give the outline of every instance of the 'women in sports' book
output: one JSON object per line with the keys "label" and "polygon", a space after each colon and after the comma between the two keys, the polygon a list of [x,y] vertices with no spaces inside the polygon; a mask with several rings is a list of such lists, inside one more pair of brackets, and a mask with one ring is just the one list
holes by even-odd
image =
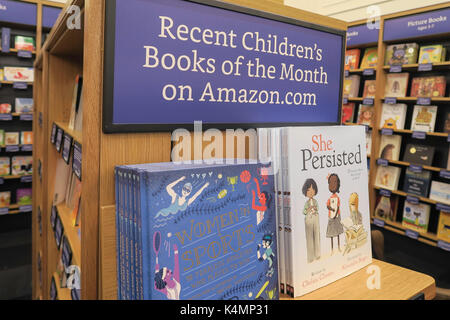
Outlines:
{"label": "'women in sports' book", "polygon": [[327,127],[282,128],[286,143],[282,148],[287,160],[287,179],[286,190],[289,197],[291,232],[284,236],[290,238],[290,274],[292,288],[290,294],[295,297],[301,296],[346,276],[366,266],[371,263],[370,222],[366,152],[365,130],[362,126]]}
{"label": "'women in sports' book", "polygon": [[184,300],[230,300],[278,299],[277,222],[275,208],[273,173],[270,165],[252,163],[216,164],[217,165],[164,163],[156,164],[116,167],[117,188],[118,258],[119,299]]}

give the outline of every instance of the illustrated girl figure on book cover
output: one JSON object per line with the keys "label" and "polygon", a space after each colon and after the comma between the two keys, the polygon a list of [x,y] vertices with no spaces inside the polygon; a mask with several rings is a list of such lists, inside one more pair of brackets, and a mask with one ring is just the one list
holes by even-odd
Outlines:
{"label": "illustrated girl figure on book cover", "polygon": [[256,214],[257,218],[257,225],[258,225],[264,220],[264,216],[265,212],[268,208],[270,205],[270,200],[271,200],[267,192],[265,191],[261,192],[258,180],[255,177],[254,180],[256,184],[257,193],[259,204],[256,204],[256,197],[255,190],[252,190],[253,197],[252,204],[252,208],[258,212]]}
{"label": "illustrated girl figure on book cover", "polygon": [[328,178],[329,191],[333,194],[331,196],[327,202],[328,216],[329,219],[327,229],[326,237],[331,238],[331,243],[332,255],[334,252],[334,242],[333,238],[337,237],[338,246],[338,250],[341,251],[340,244],[340,240],[339,235],[344,232],[341,221],[340,202],[340,197],[336,194],[340,192],[340,180],[337,174],[331,174]]}
{"label": "illustrated girl figure on book cover", "polygon": [[178,247],[175,243],[173,246],[174,252],[174,269],[173,271],[166,267],[160,268],[158,260],[158,256],[156,256],[155,281],[155,289],[163,294],[170,300],[179,300],[180,298],[181,287],[180,280],[179,257]]}
{"label": "illustrated girl figure on book cover", "polygon": [[359,210],[359,197],[357,193],[352,193],[349,200],[350,216],[354,225],[362,225],[362,215],[360,211]]}
{"label": "illustrated girl figure on book cover", "polygon": [[303,186],[302,191],[303,193],[308,199],[305,204],[303,211],[303,213],[305,216],[305,230],[306,236],[307,256],[307,260],[309,264],[315,260],[320,259],[321,252],[320,247],[320,231],[319,218],[318,203],[314,196],[316,196],[318,192],[318,188],[316,182],[312,179],[307,179]]}
{"label": "illustrated girl figure on book cover", "polygon": [[187,183],[183,186],[182,191],[182,195],[180,196],[175,192],[173,188],[179,183],[186,179],[185,175],[176,181],[168,185],[166,188],[167,193],[171,196],[172,200],[170,206],[161,210],[156,214],[155,219],[161,216],[166,217],[170,215],[174,215],[178,213],[178,212],[182,212],[186,210],[201,194],[209,185],[209,183],[207,183],[196,192],[192,197],[188,198],[192,192],[193,187],[191,183]]}
{"label": "illustrated girl figure on book cover", "polygon": [[[267,260],[268,262],[268,270],[266,274],[267,277],[272,277],[272,276],[274,272],[273,259],[274,261],[275,256],[271,247],[273,240],[273,239],[272,235],[268,234],[267,234],[263,236],[262,243],[262,247],[259,243],[257,249],[257,257],[259,261],[263,261]],[[265,252],[261,253],[261,246],[264,251]]]}

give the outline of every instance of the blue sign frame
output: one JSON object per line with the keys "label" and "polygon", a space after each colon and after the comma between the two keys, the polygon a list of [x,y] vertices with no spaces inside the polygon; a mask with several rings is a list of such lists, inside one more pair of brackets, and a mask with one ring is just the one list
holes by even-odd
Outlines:
{"label": "blue sign frame", "polygon": [[[184,112],[179,118],[185,115],[186,121],[167,120],[168,115],[173,114],[175,107],[169,104],[157,105],[161,110],[158,115],[150,111],[126,114],[127,108],[136,106],[132,101],[124,101],[124,96],[117,92],[127,90],[142,95],[142,90],[138,91],[134,86],[139,86],[139,81],[133,78],[135,70],[125,72],[117,67],[119,59],[133,61],[134,56],[128,47],[128,54],[119,55],[117,49],[121,50],[121,43],[115,39],[125,32],[120,28],[126,25],[124,20],[126,15],[118,9],[118,3],[125,0],[108,0],[106,4],[104,73],[103,98],[103,133],[121,133],[171,131],[180,128],[194,130],[194,121],[203,121],[203,129],[213,128],[222,129],[242,128],[243,129],[265,127],[318,125],[340,125],[342,102],[343,75],[346,40],[346,31],[313,24],[278,15],[213,0],[176,0],[166,1],[165,5],[176,1],[176,6],[191,5],[198,5],[199,9],[214,8],[220,14],[243,14],[259,18],[263,22],[268,19],[268,23],[279,22],[286,24],[291,28],[295,26],[301,27],[298,31],[301,35],[302,28],[322,32],[328,37],[332,37],[339,45],[333,47],[333,58],[337,60],[329,63],[335,67],[337,72],[330,73],[333,77],[328,80],[333,89],[326,88],[327,98],[333,101],[314,106],[320,108],[320,112],[312,107],[299,106],[315,116],[308,116],[307,112],[303,110],[300,117],[292,117],[292,108],[289,115],[285,104],[275,111],[279,118],[274,121],[273,116],[274,110],[272,110],[272,118],[260,111],[254,118],[250,118],[246,109],[246,116],[235,122],[223,120],[231,117],[232,112],[229,106],[234,103],[225,103],[220,107],[210,111],[217,119],[219,112],[223,117],[218,121],[210,121],[202,119],[206,112],[201,113],[195,108],[200,103],[191,103],[183,102]],[[196,112],[202,115],[199,119],[188,119]],[[133,96],[137,103],[142,103],[142,97]],[[182,48],[186,44],[178,42],[176,48]],[[244,110],[249,104],[238,104]],[[160,79],[156,71],[152,79]],[[133,7],[132,1],[126,1],[127,5]],[[293,84],[285,80],[284,85],[288,86]],[[244,85],[248,83],[241,79],[240,83]],[[236,25],[246,20],[242,18]],[[122,100],[117,104],[117,96]],[[182,77],[187,74],[179,72]],[[141,74],[139,79],[145,79]],[[147,90],[153,90],[150,85]],[[158,2],[160,0],[146,0]],[[283,121],[278,120],[284,116]]]}
{"label": "blue sign frame", "polygon": [[438,9],[426,12],[397,18],[387,19],[384,24],[384,28],[383,41],[395,41],[432,35],[441,34],[450,34],[450,8],[446,8],[444,9]]}

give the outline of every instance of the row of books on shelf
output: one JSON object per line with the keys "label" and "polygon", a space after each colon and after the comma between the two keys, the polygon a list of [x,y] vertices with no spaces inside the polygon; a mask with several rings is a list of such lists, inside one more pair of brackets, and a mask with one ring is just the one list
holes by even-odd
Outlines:
{"label": "row of books on shelf", "polygon": [[33,173],[32,158],[31,156],[15,156],[13,157],[0,157],[0,177],[8,176],[10,175],[17,176],[26,175],[30,175]]}
{"label": "row of books on shelf", "polygon": [[[401,221],[403,227],[423,234],[429,232],[429,220],[431,211],[431,207],[429,204],[421,203],[411,203],[405,199],[404,204]],[[397,222],[397,211],[399,198],[394,196],[389,197],[379,194],[377,196],[374,214],[375,218],[393,222]],[[437,239],[450,243],[450,213],[442,211],[439,214],[438,228],[436,233]]]}
{"label": "row of books on shelf", "polygon": [[[21,188],[16,190],[16,204],[20,206],[27,206],[32,205],[32,189],[30,188]],[[0,208],[5,208],[10,206],[11,204],[11,196],[12,192],[10,191],[2,191],[4,192],[0,192]]]}
{"label": "row of books on shelf", "polygon": [[31,98],[15,98],[15,102],[14,109],[11,104],[7,103],[1,103],[0,101],[0,114],[5,114],[18,113],[16,114],[31,113],[33,110],[33,99]]}
{"label": "row of books on shelf", "polygon": [[11,28],[2,27],[1,30],[1,38],[2,40],[0,44],[0,48],[2,52],[9,52],[12,47],[17,50],[30,51],[35,51],[35,41],[33,37],[20,35],[11,35]]}
{"label": "row of books on shelf", "polygon": [[[71,289],[71,296],[72,300],[79,300],[80,278],[80,270],[78,266],[72,265],[74,253],[68,236],[63,223],[62,213],[58,212],[57,207],[53,207],[52,210],[50,220],[51,225],[54,235],[58,252],[58,260],[55,272],[57,278],[53,277],[50,290],[50,295],[52,300],[56,300],[63,297],[58,297],[58,291],[56,287],[56,283],[60,289]],[[74,296],[74,290],[77,290],[76,294]],[[58,283],[55,282],[58,278]],[[65,296],[66,300],[69,297]]]}
{"label": "row of books on shelf", "polygon": [[[383,104],[381,113],[380,122],[377,127],[380,129],[384,129],[401,130],[405,129],[405,125],[408,105],[404,104]],[[436,122],[438,111],[438,106],[427,106],[415,105],[409,126],[410,130],[430,133],[435,131]],[[375,127],[374,118],[375,110],[373,106],[360,104],[356,120],[357,124]],[[355,103],[348,103],[342,107],[342,123],[353,123],[355,115]],[[445,120],[443,128],[443,133],[450,133],[450,111],[446,111],[444,118]]]}
{"label": "row of books on shelf", "polygon": [[26,67],[4,66],[6,67],[0,68],[0,81],[17,82],[34,82],[34,68]]}
{"label": "row of books on shelf", "polygon": [[[403,184],[403,191],[409,195],[425,198],[432,200],[445,205],[450,205],[450,184],[432,179],[432,175],[430,171],[422,171],[418,172],[414,171],[409,168],[406,168]],[[394,191],[398,190],[400,177],[402,170],[402,168],[394,166],[378,166],[377,170],[376,179],[374,185],[375,187],[387,190]]]}
{"label": "row of books on shelf", "polygon": [[[432,166],[435,153],[435,147],[430,145],[414,143],[410,143],[406,145],[402,159],[403,163],[404,162],[421,166]],[[402,144],[402,136],[398,135],[382,135],[380,143],[380,147],[378,157],[389,161],[399,161]],[[449,170],[450,168],[450,149],[449,149],[447,165],[446,169]]]}
{"label": "row of books on shelf", "polygon": [[370,217],[364,127],[310,127],[258,129],[258,161],[220,160],[205,163],[165,163],[119,166],[115,168],[116,188],[117,268],[118,299],[169,299],[234,299],[239,300],[278,299],[281,292],[294,297],[301,296],[348,275],[371,263]]}
{"label": "row of books on shelf", "polygon": [[0,130],[0,147],[10,146],[25,145],[32,145],[33,143],[33,132],[31,131],[13,132],[5,132],[4,130]]}
{"label": "row of books on shelf", "polygon": [[[445,97],[446,91],[446,78],[443,76],[427,76],[425,77],[415,77],[412,79],[410,91],[410,97],[415,97],[434,98]],[[395,98],[407,96],[410,75],[406,72],[401,73],[390,73],[386,75],[386,79],[384,91],[384,96]],[[360,90],[361,76],[357,75],[352,75],[344,78],[344,97],[351,98],[357,98]],[[376,80],[365,80],[363,94],[363,98],[375,98],[376,90]]]}
{"label": "row of books on shelf", "polygon": [[[441,44],[426,45],[420,46],[416,43],[404,43],[400,44],[387,45],[384,64],[387,65],[421,64],[436,63],[446,61],[446,47]],[[365,48],[362,59],[360,59],[362,51],[358,48],[346,50],[345,58],[345,70],[376,68],[378,64],[378,49],[375,47]]]}

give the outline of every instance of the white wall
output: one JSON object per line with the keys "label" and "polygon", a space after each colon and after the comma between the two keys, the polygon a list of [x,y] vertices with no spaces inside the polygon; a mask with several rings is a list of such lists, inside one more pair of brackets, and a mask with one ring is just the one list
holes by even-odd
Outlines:
{"label": "white wall", "polygon": [[380,11],[380,15],[384,15],[423,7],[435,4],[446,3],[450,6],[450,1],[434,0],[284,0],[285,5],[295,7],[304,10],[309,11],[349,22],[369,18],[368,7],[375,5],[379,7]]}

